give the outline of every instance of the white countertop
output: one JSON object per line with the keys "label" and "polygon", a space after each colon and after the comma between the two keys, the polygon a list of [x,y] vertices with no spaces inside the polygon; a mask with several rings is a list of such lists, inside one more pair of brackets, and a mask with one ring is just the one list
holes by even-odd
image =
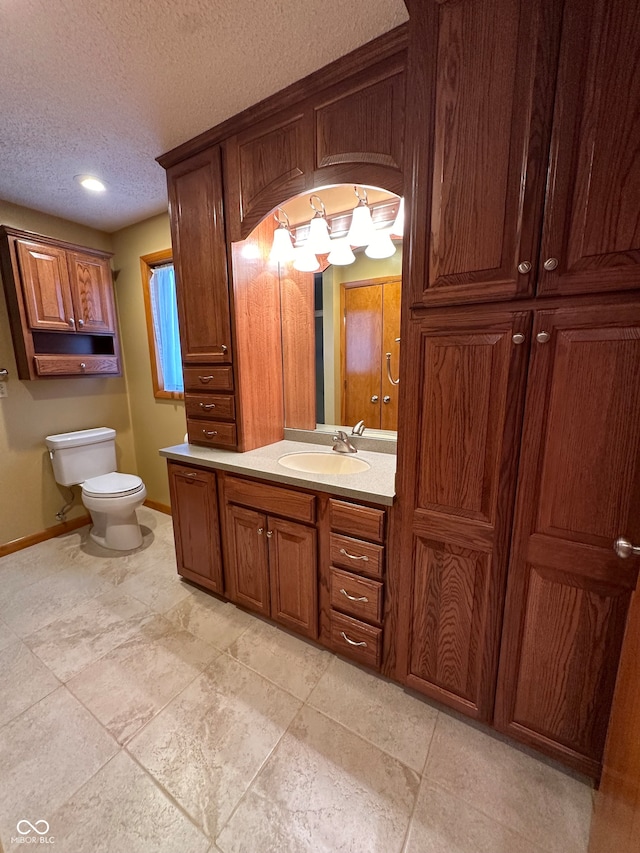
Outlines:
{"label": "white countertop", "polygon": [[243,453],[228,450],[209,448],[185,443],[161,449],[160,455],[178,462],[196,464],[201,466],[233,472],[271,481],[330,493],[385,505],[392,505],[395,493],[396,454],[359,450],[356,456],[368,462],[372,468],[365,471],[353,474],[320,474],[301,472],[285,468],[277,462],[282,455],[300,452],[317,452],[328,448],[319,447],[317,443],[284,440],[267,446]]}

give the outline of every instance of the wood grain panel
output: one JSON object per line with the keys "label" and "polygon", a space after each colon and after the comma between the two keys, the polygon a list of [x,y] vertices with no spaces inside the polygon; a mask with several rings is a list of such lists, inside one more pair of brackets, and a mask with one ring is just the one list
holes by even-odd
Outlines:
{"label": "wood grain panel", "polygon": [[384,553],[386,549],[382,546],[334,533],[330,534],[330,558],[333,565],[355,572],[382,578],[385,567]]}
{"label": "wood grain panel", "polygon": [[199,367],[185,367],[183,370],[185,390],[188,391],[229,391],[233,390],[233,371],[231,367],[215,366],[204,365]]}
{"label": "wood grain panel", "polygon": [[[399,379],[401,304],[401,295],[402,281],[398,280],[385,282],[383,286],[383,334],[382,349],[383,361],[381,367],[381,391],[382,399],[381,428],[387,430],[398,430],[398,386],[391,383],[388,376],[386,357],[386,353],[391,353],[391,374],[393,379]],[[386,397],[391,398],[385,403]]]}
{"label": "wood grain panel", "polygon": [[332,530],[353,535],[357,537],[383,543],[385,539],[385,511],[373,508],[341,501],[334,499],[330,499],[329,506],[330,525]]}
{"label": "wood grain panel", "polygon": [[311,494],[279,486],[274,486],[261,482],[257,482],[228,475],[225,480],[225,491],[227,500],[265,511],[283,515],[289,518],[310,523],[315,522],[315,507],[316,497]]}
{"label": "wood grain panel", "polygon": [[317,535],[315,530],[293,522],[268,517],[269,532],[273,535],[269,538],[269,558],[271,593],[271,616],[277,621],[303,635],[316,640],[318,633],[318,588],[317,565]]}
{"label": "wood grain panel", "polygon": [[340,424],[354,424],[362,418],[372,428],[380,428],[381,415],[382,317],[382,285],[355,286],[341,285],[341,310],[343,315],[341,354],[341,371],[342,399]]}
{"label": "wood grain panel", "polygon": [[640,217],[637,212],[640,189],[640,70],[637,59],[640,36],[640,19],[636,0],[568,0],[565,5],[544,226],[540,262],[553,256],[560,262],[555,270],[547,271],[541,265],[539,292],[545,294],[567,294],[631,289],[640,287]]}
{"label": "wood grain panel", "polygon": [[266,515],[228,503],[226,511],[228,557],[227,572],[228,582],[227,586],[229,598],[239,604],[266,616],[270,616],[270,604],[268,550],[266,533],[267,527]]}
{"label": "wood grain panel", "polygon": [[382,630],[354,618],[331,610],[331,646],[333,650],[341,654],[373,668],[378,669],[380,665],[382,648]]}
{"label": "wood grain panel", "polygon": [[281,325],[283,360],[283,370],[285,423],[290,428],[307,429],[316,430],[316,391],[314,274],[296,271],[291,264],[280,268],[280,288],[282,321]]}
{"label": "wood grain panel", "polygon": [[[411,163],[414,192],[408,200],[413,246],[427,254],[426,262],[419,257],[411,260],[408,281],[414,304],[469,302],[512,298],[532,292],[537,254],[559,32],[560,2],[537,0],[462,0],[448,3],[426,0],[411,16],[409,69],[415,63],[408,88],[408,136],[414,147]],[[521,275],[516,268],[521,261],[531,262],[532,271]]]}
{"label": "wood grain panel", "polygon": [[213,420],[209,420],[187,417],[187,428],[189,443],[209,446],[234,447],[237,445],[237,432],[235,424],[220,422]]}
{"label": "wood grain panel", "polygon": [[383,612],[383,584],[357,575],[334,568],[332,568],[330,576],[330,595],[331,607],[335,610],[342,611],[364,621],[381,624]]}
{"label": "wood grain panel", "polygon": [[235,410],[234,397],[229,395],[214,395],[185,393],[184,397],[185,405],[185,409],[187,417],[193,417],[217,419],[233,419],[235,415]]}
{"label": "wood grain panel", "polygon": [[404,92],[404,74],[402,68],[384,78],[315,106],[316,136],[316,169],[336,164],[355,163],[369,163],[401,169],[403,158]]}
{"label": "wood grain panel", "polygon": [[415,579],[414,584],[412,638],[408,684],[413,684],[417,680],[434,684],[442,689],[474,704],[478,695],[482,660],[479,654],[482,648],[490,566],[489,555],[454,546],[417,539],[415,546]]}
{"label": "wood grain panel", "polygon": [[21,272],[23,294],[26,307],[29,326],[33,329],[48,329],[65,331],[76,330],[73,322],[74,314],[65,249],[19,240],[16,243]]}
{"label": "wood grain panel", "polygon": [[629,591],[596,589],[564,583],[548,573],[530,566],[519,673],[515,690],[514,723],[559,743],[597,758],[603,750],[617,667],[610,665],[619,658],[629,598]]}
{"label": "wood grain panel", "polygon": [[184,363],[229,363],[232,359],[232,347],[220,148],[215,147],[169,169],[167,174],[174,264],[176,283],[182,357]]}
{"label": "wood grain panel", "polygon": [[120,375],[120,364],[117,356],[100,356],[88,355],[72,356],[50,355],[35,355],[33,358],[36,374],[43,377],[69,375],[83,376],[100,375]]}
{"label": "wood grain panel", "polygon": [[77,330],[87,333],[115,333],[115,310],[113,300],[112,273],[109,261],[78,253],[71,253],[68,257],[69,276]]}

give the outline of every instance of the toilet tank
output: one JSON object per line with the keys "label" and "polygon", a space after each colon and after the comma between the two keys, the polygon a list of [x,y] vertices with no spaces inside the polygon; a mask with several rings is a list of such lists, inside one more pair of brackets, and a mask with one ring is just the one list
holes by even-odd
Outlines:
{"label": "toilet tank", "polygon": [[89,478],[116,471],[115,430],[104,427],[46,436],[45,440],[52,462],[55,479],[59,484],[68,486],[82,483]]}

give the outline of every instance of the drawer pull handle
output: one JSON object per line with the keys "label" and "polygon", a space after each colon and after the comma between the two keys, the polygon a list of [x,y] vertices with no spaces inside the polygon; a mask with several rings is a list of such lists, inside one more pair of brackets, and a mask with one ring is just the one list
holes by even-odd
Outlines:
{"label": "drawer pull handle", "polygon": [[215,378],[212,374],[207,376],[198,376],[199,381],[202,383],[206,384],[208,383]]}
{"label": "drawer pull handle", "polygon": [[355,597],[351,595],[342,587],[339,592],[344,595],[348,599],[353,602],[359,602],[368,603],[369,599],[363,596],[361,597]]}
{"label": "drawer pull handle", "polygon": [[205,410],[209,410],[215,408],[216,404],[212,403],[208,403],[206,404],[202,402],[199,403],[201,409]]}
{"label": "drawer pull handle", "polygon": [[205,436],[210,437],[216,436],[218,434],[218,430],[208,430],[202,429],[202,432]]}
{"label": "drawer pull handle", "polygon": [[191,473],[186,473],[186,476],[190,478],[195,478],[197,477],[197,473],[193,472],[189,472]]}
{"label": "drawer pull handle", "polygon": [[364,641],[359,642],[352,640],[342,631],[340,633],[343,639],[349,644],[353,646],[363,647],[367,648],[367,643]]}
{"label": "drawer pull handle", "polygon": [[365,562],[369,562],[369,557],[365,555],[353,555],[347,552],[344,548],[340,548],[339,553],[353,560],[361,560]]}

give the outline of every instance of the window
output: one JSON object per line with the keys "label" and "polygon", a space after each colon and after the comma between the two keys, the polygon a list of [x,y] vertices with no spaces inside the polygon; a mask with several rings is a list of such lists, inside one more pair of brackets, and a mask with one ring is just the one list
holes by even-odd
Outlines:
{"label": "window", "polygon": [[178,324],[175,279],[171,250],[166,250],[141,257],[141,267],[154,393],[155,398],[183,398],[183,381],[180,344]]}

